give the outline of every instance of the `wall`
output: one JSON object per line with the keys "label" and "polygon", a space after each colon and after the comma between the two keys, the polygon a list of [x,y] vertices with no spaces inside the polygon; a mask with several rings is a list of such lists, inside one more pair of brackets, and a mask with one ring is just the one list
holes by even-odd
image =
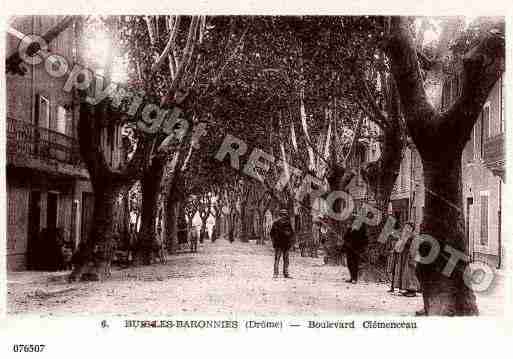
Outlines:
{"label": "wall", "polygon": [[[470,253],[474,260],[480,260],[496,266],[499,250],[499,218],[501,187],[504,183],[500,177],[496,176],[485,166],[481,151],[484,142],[491,138],[501,134],[501,95],[501,81],[496,82],[487,99],[485,106],[489,106],[490,110],[489,133],[485,130],[481,138],[483,124],[482,120],[483,114],[478,118],[469,140],[464,149],[462,157],[462,164],[463,200],[465,217],[470,216],[468,229]],[[482,202],[481,194],[488,194],[488,243],[482,246],[481,241]],[[467,201],[470,197],[474,201],[468,212],[467,208]]]}
{"label": "wall", "polygon": [[[47,74],[43,63],[33,67],[26,65],[27,71],[24,77],[17,75],[7,74],[6,88],[7,116],[25,122],[35,123],[36,94],[46,97],[50,103],[50,129],[57,130],[57,116],[58,106],[66,106],[71,112],[72,98],[71,94],[63,91],[64,84],[67,77],[55,78]],[[11,26],[26,35],[31,34],[42,35],[62,18],[62,16],[18,16],[13,19]],[[49,49],[52,53],[60,54],[65,57],[70,65],[73,63],[73,26],[65,30],[50,44]],[[17,48],[20,40],[8,33],[7,38],[6,53],[9,57]],[[72,116],[70,112],[65,134],[73,136]]]}
{"label": "wall", "polygon": [[[40,203],[40,229],[47,227],[47,200],[49,191],[58,192],[57,226],[65,228],[66,234],[76,241],[80,237],[81,201],[83,191],[92,192],[91,186],[87,180],[78,180],[59,171],[54,171],[52,175],[42,167],[36,166],[38,170],[30,170],[12,167],[7,170],[7,209],[8,217],[7,240],[7,258],[8,270],[20,270],[26,268],[26,255],[28,242],[29,208],[30,191],[36,190],[41,192]],[[50,129],[57,130],[57,112],[59,106],[67,106],[70,110],[65,128],[65,134],[71,136],[76,135],[76,123],[78,107],[72,100],[72,95],[62,90],[67,77],[55,79],[47,74],[43,64],[32,67],[26,66],[28,72],[23,76],[6,74],[6,90],[7,116],[16,120],[34,124],[36,120],[36,95],[40,94],[48,99],[50,103]],[[11,19],[10,26],[26,35],[32,34],[41,35],[63,18],[59,16],[18,16]],[[60,34],[49,46],[50,51],[64,56],[72,65],[74,56],[74,30],[72,26]],[[20,40],[7,33],[6,52],[8,56],[16,51]],[[73,200],[78,200],[78,213],[72,214]],[[73,220],[76,224],[73,229]]]}

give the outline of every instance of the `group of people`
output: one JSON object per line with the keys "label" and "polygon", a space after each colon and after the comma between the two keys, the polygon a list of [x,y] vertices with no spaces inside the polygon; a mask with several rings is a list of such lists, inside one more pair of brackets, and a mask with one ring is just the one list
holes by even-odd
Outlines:
{"label": "group of people", "polygon": [[[274,265],[274,278],[279,277],[279,267],[280,261],[283,257],[283,274],[285,278],[291,278],[289,272],[289,252],[293,245],[295,234],[289,218],[288,210],[283,209],[279,211],[279,218],[273,224],[271,228],[270,234],[275,252]],[[352,226],[346,233],[344,237],[344,245],[350,277],[346,282],[356,283],[358,279],[358,272],[361,254],[367,243],[367,227],[365,223],[358,224],[352,217]]]}
{"label": "group of people", "polygon": [[[391,284],[390,292],[394,292],[397,287],[401,294],[407,297],[414,297],[419,290],[420,292],[420,285],[416,276],[416,265],[414,256],[411,252],[411,248],[413,239],[413,235],[410,235],[405,238],[391,238],[388,249],[389,249],[389,254],[387,264],[387,271],[389,275]],[[402,229],[404,233],[413,233],[414,228],[414,224],[410,222],[405,223],[405,228],[402,228],[397,220],[395,227],[396,232]]]}
{"label": "group of people", "polygon": [[[412,233],[404,238],[395,238],[391,237],[387,248],[389,253],[387,267],[387,271],[391,277],[391,293],[397,288],[402,291],[401,294],[408,297],[416,296],[416,293],[420,290],[420,286],[415,274],[415,261],[410,249],[412,244],[414,227],[413,223],[409,222],[405,224],[406,228],[401,227],[397,220],[395,228],[398,234],[403,229],[405,233]],[[285,278],[290,278],[289,267],[289,252],[293,245],[295,233],[291,224],[288,210],[282,209],[279,213],[279,218],[273,223],[270,233],[274,249],[274,278],[279,277],[279,271],[280,261],[283,257],[283,274]],[[350,220],[351,226],[345,233],[343,240],[343,249],[345,253],[350,277],[345,281],[354,284],[358,282],[359,267],[362,255],[368,243],[368,230],[366,224],[355,220],[354,215]]]}

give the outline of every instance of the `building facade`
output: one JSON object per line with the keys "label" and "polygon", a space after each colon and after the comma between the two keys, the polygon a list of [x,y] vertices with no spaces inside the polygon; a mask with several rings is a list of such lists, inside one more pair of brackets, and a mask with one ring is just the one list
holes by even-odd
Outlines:
{"label": "building facade", "polygon": [[[8,73],[6,77],[7,147],[6,179],[7,185],[7,262],[8,270],[30,269],[33,261],[37,259],[38,253],[33,253],[42,230],[46,228],[62,228],[66,239],[72,241],[75,247],[81,239],[86,237],[91,223],[93,207],[93,196],[88,174],[80,159],[77,132],[79,103],[72,93],[63,90],[66,77],[56,78],[50,76],[46,71],[44,64],[33,66],[26,66],[28,72],[23,76]],[[22,16],[11,19],[9,26],[20,34],[43,34],[60,20],[60,16]],[[49,51],[63,56],[71,62],[76,60],[76,50],[77,44],[74,24],[65,30],[49,44]],[[21,39],[10,32],[7,36],[6,56],[14,53],[19,45]]]}
{"label": "building facade", "polygon": [[464,204],[466,237],[471,259],[484,262],[499,268],[503,265],[503,243],[501,234],[502,212],[502,194],[505,181],[505,153],[504,149],[505,137],[504,72],[492,89],[474,126],[470,139],[466,145],[462,157],[463,206]]}
{"label": "building facade", "polygon": [[[462,199],[465,224],[466,247],[471,260],[484,262],[499,269],[504,263],[503,239],[501,234],[502,218],[502,195],[505,182],[505,121],[504,72],[490,92],[462,154]],[[424,187],[421,158],[413,145],[409,145],[404,154],[400,172],[391,199],[391,212],[398,212],[403,222],[407,219],[413,222],[418,230],[422,221],[424,206],[424,192],[430,189]],[[453,104],[461,94],[463,81],[460,73],[446,79],[444,83],[442,95],[442,110],[446,109]]]}

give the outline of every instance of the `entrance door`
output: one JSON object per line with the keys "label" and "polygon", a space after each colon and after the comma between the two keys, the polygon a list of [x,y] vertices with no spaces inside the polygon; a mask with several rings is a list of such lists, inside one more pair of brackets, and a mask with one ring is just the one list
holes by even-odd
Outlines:
{"label": "entrance door", "polygon": [[466,203],[466,207],[465,228],[465,234],[466,242],[465,244],[466,254],[470,256],[470,259],[472,262],[473,258],[473,245],[471,242],[470,221],[470,219],[472,211],[473,199],[472,197],[468,197]]}
{"label": "entrance door", "polygon": [[87,242],[90,232],[92,226],[94,209],[94,197],[92,193],[84,192],[82,194],[82,208],[81,231],[81,236],[80,241],[83,243]]}
{"label": "entrance door", "polygon": [[56,193],[50,192],[48,193],[47,204],[47,228],[51,228],[52,229],[57,227],[57,218],[58,198],[58,194]]}
{"label": "entrance door", "polygon": [[27,265],[28,269],[32,269],[33,266],[36,259],[35,256],[37,255],[36,251],[40,228],[40,205],[41,195],[40,191],[31,191],[29,198],[28,228],[27,253]]}

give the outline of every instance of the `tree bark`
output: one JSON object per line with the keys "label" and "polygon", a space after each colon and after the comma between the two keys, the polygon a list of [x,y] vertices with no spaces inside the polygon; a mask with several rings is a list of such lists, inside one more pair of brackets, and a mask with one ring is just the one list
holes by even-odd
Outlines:
{"label": "tree bark", "polygon": [[135,255],[135,263],[147,265],[152,264],[158,251],[160,244],[155,231],[155,219],[157,218],[158,202],[158,198],[165,166],[165,160],[164,156],[155,156],[151,164],[144,173],[141,182],[142,200],[141,209],[141,227],[139,231]]}
{"label": "tree bark", "polygon": [[123,244],[126,249],[130,249],[130,216],[129,195],[130,189],[127,187],[123,192],[122,207],[123,205],[123,219],[122,232]]}
{"label": "tree bark", "polygon": [[207,218],[209,217],[201,217],[202,223],[200,229],[200,240],[199,238],[200,243],[203,243],[206,236],[206,230]]}
{"label": "tree bark", "polygon": [[114,208],[117,195],[121,189],[120,184],[104,183],[94,185],[94,206],[93,225],[90,236],[91,240],[85,243],[80,243],[79,249],[74,259],[75,266],[68,280],[73,281],[77,279],[94,281],[103,280],[110,276],[110,266],[115,248],[115,244],[113,239],[114,229]]}
{"label": "tree bark", "polygon": [[214,218],[214,225],[212,231],[211,242],[215,242],[220,235],[220,225],[221,215],[221,211],[219,207],[214,206],[212,214]]}
{"label": "tree bark", "polygon": [[263,245],[265,242],[265,211],[260,210],[256,211],[258,212],[258,217],[257,221],[258,227],[258,234],[257,244]]}
{"label": "tree bark", "polygon": [[465,254],[465,245],[464,222],[462,207],[461,168],[461,151],[447,156],[443,161],[423,159],[424,177],[426,191],[425,196],[425,206],[422,232],[429,234],[440,242],[441,252],[436,261],[431,264],[417,264],[417,275],[422,285],[425,310],[431,315],[469,315],[478,314],[474,293],[465,283],[463,275],[467,267],[468,263],[460,261],[450,277],[445,276],[442,271],[447,262],[448,256],[444,249],[446,244]]}
{"label": "tree bark", "polygon": [[[391,62],[391,67],[400,96],[409,132],[420,154],[422,161],[426,193],[423,220],[420,233],[432,236],[440,244],[441,251],[434,262],[429,264],[418,263],[417,269],[420,282],[423,290],[424,307],[427,315],[478,315],[478,310],[473,292],[465,283],[463,275],[468,266],[468,261],[459,261],[455,269],[449,277],[441,273],[447,263],[446,245],[465,253],[465,238],[463,228],[463,217],[461,179],[461,154],[490,90],[502,72],[500,59],[504,57],[504,39],[494,35],[490,35],[463,57],[464,77],[463,94],[447,112],[439,114],[428,101],[421,74],[414,42],[411,35],[407,18],[393,17],[391,23],[391,33],[386,49]],[[421,248],[420,255],[426,248]]]}
{"label": "tree bark", "polygon": [[[329,258],[335,258],[339,259],[338,256],[341,252],[340,246],[346,230],[346,221],[331,221],[330,229],[328,231],[326,243],[325,247],[327,256]],[[347,188],[354,177],[355,173],[341,165],[333,164],[327,179],[331,191],[342,191],[347,192]],[[340,201],[336,201],[333,205],[333,211],[336,213],[340,213],[342,209]]]}
{"label": "tree bark", "polygon": [[[110,111],[107,104],[92,106],[83,101],[80,106],[79,127],[79,142],[81,155],[88,169],[94,192],[94,220],[88,243],[81,243],[77,252],[74,256],[74,268],[68,280],[73,281],[78,279],[85,280],[102,280],[110,275],[110,266],[115,248],[113,237],[114,213],[115,202],[120,191],[132,185],[140,175],[143,162],[147,159],[149,152],[148,142],[141,138],[131,160],[118,169],[112,169],[104,157],[104,151],[101,145],[101,136],[103,127],[106,123],[112,126],[116,126],[115,119],[116,114]],[[105,121],[107,116],[111,117],[112,122]]]}
{"label": "tree bark", "polygon": [[243,242],[247,242],[249,241],[248,237],[247,228],[247,216],[246,203],[242,202],[244,203],[241,203],[240,218],[240,241]]}

